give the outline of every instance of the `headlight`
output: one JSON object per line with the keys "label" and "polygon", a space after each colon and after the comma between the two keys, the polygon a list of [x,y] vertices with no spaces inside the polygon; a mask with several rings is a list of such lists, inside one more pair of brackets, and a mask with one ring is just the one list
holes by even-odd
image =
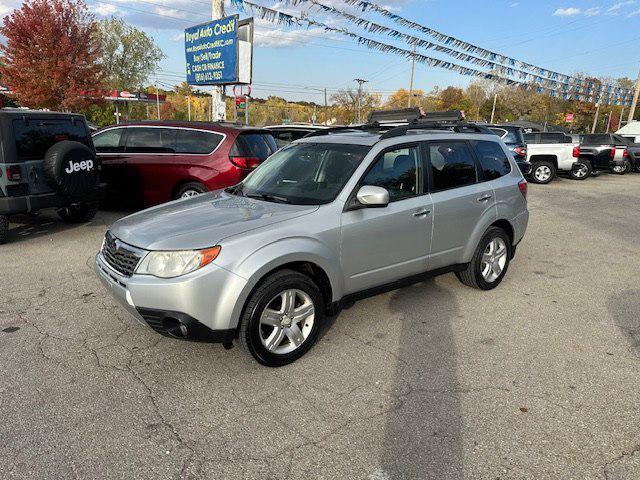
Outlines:
{"label": "headlight", "polygon": [[187,274],[205,266],[215,260],[221,249],[220,245],[212,248],[202,250],[180,251],[152,251],[147,254],[138,266],[135,273],[140,274],[152,275],[161,278],[172,278]]}

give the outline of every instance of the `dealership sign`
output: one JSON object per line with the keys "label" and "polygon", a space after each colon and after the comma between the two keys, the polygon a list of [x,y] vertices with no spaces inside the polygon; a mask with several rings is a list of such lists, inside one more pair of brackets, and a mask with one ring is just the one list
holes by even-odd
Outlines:
{"label": "dealership sign", "polygon": [[253,42],[253,19],[239,21],[238,15],[232,16],[187,28],[185,32],[186,77],[188,85],[221,85],[245,83],[251,83],[252,46]]}

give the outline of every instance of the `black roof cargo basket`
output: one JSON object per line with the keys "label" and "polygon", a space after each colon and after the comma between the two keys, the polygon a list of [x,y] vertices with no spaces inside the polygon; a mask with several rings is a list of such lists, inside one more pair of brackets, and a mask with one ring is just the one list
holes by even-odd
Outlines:
{"label": "black roof cargo basket", "polygon": [[368,118],[368,124],[380,123],[387,123],[410,122],[414,121],[420,118],[421,114],[419,108],[405,108],[407,109],[389,110],[376,110],[371,112]]}
{"label": "black roof cargo basket", "polygon": [[465,117],[464,113],[460,110],[449,110],[451,111],[432,112],[428,112],[420,119],[424,121],[443,122],[461,122],[465,121]]}

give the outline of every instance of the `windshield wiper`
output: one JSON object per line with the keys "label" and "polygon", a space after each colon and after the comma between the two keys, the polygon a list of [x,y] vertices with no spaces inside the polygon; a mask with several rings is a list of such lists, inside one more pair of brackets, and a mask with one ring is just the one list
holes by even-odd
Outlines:
{"label": "windshield wiper", "polygon": [[233,195],[244,196],[244,195],[240,187],[240,185],[237,185],[226,188],[224,191],[226,191],[225,192]]}
{"label": "windshield wiper", "polygon": [[245,196],[249,198],[252,198],[259,199],[271,202],[282,203],[292,203],[286,198],[268,194],[266,193],[254,193],[252,194],[246,194]]}

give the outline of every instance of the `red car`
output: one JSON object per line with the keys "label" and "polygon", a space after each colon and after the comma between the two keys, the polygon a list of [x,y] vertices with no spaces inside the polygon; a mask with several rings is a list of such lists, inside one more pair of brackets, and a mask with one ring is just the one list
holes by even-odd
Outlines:
{"label": "red car", "polygon": [[102,164],[102,181],[106,183],[108,196],[127,203],[145,206],[155,205],[179,198],[187,197],[237,184],[249,173],[277,149],[276,141],[268,131],[224,123],[174,122],[156,122],[122,123],[99,130],[93,134],[93,141]]}

